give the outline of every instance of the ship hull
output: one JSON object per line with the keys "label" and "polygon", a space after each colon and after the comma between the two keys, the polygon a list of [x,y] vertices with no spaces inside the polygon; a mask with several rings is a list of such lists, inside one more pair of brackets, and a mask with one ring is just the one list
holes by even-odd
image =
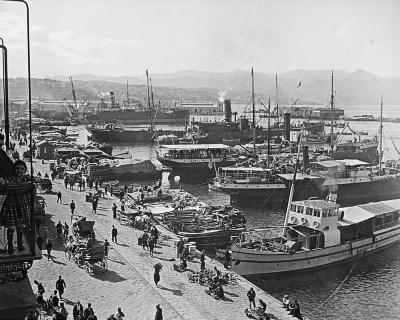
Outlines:
{"label": "ship hull", "polygon": [[160,156],[156,158],[165,166],[171,168],[170,178],[177,176],[196,179],[203,178],[205,179],[213,177],[216,175],[216,170],[220,167],[233,165],[236,161],[236,159],[224,158],[212,158],[212,166],[210,160],[211,159],[178,159],[166,158]]}
{"label": "ship hull", "polygon": [[400,225],[373,233],[374,236],[358,240],[348,242],[339,245],[321,249],[291,253],[273,253],[266,251],[260,251],[234,246],[232,248],[232,270],[242,275],[273,274],[318,268],[332,264],[344,262],[352,259],[384,249],[395,243],[400,242]]}
{"label": "ship hull", "polygon": [[[390,199],[400,198],[400,175],[391,175],[372,178],[368,177],[352,178],[345,178],[334,180],[326,180],[322,182],[308,181],[297,182],[294,193],[294,200],[303,200],[312,197],[325,198],[331,193],[337,194],[337,202],[344,206],[348,206],[375,201],[392,200]],[[217,189],[230,194],[232,204],[243,207],[253,207],[266,208],[276,206],[286,206],[290,188],[289,184],[273,184],[267,185],[257,184],[250,184],[246,185],[222,183],[218,183],[214,184]]]}
{"label": "ship hull", "polygon": [[102,111],[92,114],[87,114],[85,117],[88,123],[109,122],[118,122],[124,124],[148,124],[153,121],[155,125],[160,124],[179,124],[184,125],[188,118],[189,114],[187,110],[176,110],[169,112],[164,112],[158,111],[154,120],[154,114],[151,115],[150,112],[146,111],[124,110],[119,109],[117,110],[108,110]]}
{"label": "ship hull", "polygon": [[123,142],[130,143],[149,143],[153,141],[155,137],[155,133],[148,131],[128,131],[130,130],[122,131],[111,130],[95,129],[91,129],[89,130],[92,135],[92,139],[97,142],[108,142],[106,143],[114,142],[125,143]]}

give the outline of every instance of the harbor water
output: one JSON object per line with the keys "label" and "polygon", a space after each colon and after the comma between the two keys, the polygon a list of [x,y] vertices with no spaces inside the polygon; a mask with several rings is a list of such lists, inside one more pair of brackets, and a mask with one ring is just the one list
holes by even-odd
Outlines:
{"label": "harbor water", "polygon": [[[298,272],[291,274],[268,276],[260,276],[248,279],[278,299],[282,299],[284,294],[288,294],[298,299],[301,305],[303,313],[310,319],[399,319],[400,309],[400,297],[397,290],[400,285],[400,245],[396,244],[384,250],[362,258],[358,260],[315,270]],[[207,203],[220,205],[229,203],[229,196],[209,189],[207,183],[190,183],[168,180],[166,173],[162,181],[163,187],[176,188],[181,187]],[[254,209],[242,209],[246,216],[248,228],[258,228],[269,225],[282,225],[284,218],[284,210],[280,209],[267,211]],[[396,149],[400,149],[400,124],[385,122],[384,127],[384,139],[383,143],[384,159],[400,159]],[[114,144],[114,153],[130,151],[134,158],[148,159],[156,157],[156,145],[128,145]],[[350,126],[355,131],[367,131],[370,138],[379,132],[379,122],[351,122]],[[352,110],[346,113],[379,115],[379,107],[366,109],[360,107],[356,111]],[[400,112],[398,108],[392,108],[390,115],[394,117],[400,117]],[[137,181],[130,181],[127,183],[134,183]],[[329,133],[330,128],[326,128]]]}

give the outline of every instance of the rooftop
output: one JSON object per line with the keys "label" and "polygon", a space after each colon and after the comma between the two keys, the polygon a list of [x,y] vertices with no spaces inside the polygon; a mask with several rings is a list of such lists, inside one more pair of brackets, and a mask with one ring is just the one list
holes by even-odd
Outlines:
{"label": "rooftop", "polygon": [[228,149],[231,147],[223,144],[189,144],[187,145],[162,145],[159,147],[173,150],[194,150],[213,149]]}

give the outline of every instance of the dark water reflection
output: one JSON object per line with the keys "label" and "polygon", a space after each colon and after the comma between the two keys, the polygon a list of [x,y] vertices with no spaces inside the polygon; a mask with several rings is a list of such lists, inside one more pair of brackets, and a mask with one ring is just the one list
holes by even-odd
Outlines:
{"label": "dark water reflection", "polygon": [[[281,301],[285,293],[297,298],[301,305],[303,313],[310,319],[400,319],[400,297],[399,293],[400,277],[400,245],[395,245],[387,249],[369,256],[363,257],[358,261],[351,274],[336,293],[322,306],[318,308],[339,286],[353,267],[356,260],[347,263],[310,271],[291,274],[257,277],[249,279],[258,286]],[[190,192],[204,202],[212,204],[229,204],[229,196],[209,189],[207,183],[203,182],[188,183],[168,180],[165,175],[162,182],[165,187],[176,188],[181,187]],[[248,228],[258,228],[268,225],[282,225],[284,217],[284,210],[271,210],[241,209],[246,215]],[[141,146],[129,147],[121,145],[115,145],[115,152],[120,151],[130,150],[135,158],[151,158],[156,156],[155,147],[151,146]]]}

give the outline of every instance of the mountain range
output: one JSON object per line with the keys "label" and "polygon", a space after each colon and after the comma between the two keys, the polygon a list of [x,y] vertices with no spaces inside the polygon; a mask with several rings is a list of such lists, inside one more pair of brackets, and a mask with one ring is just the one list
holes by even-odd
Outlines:
{"label": "mountain range", "polygon": [[[233,103],[249,103],[251,96],[251,72],[238,70],[225,73],[218,73],[205,71],[187,70],[170,73],[150,73],[155,99],[170,103],[183,101],[216,101],[222,95],[232,100]],[[340,70],[333,70],[334,78],[334,94],[337,106],[360,105],[379,105],[381,93],[385,104],[400,105],[400,78],[391,77],[381,77],[362,70],[351,72]],[[331,92],[331,70],[321,70],[311,71],[299,69],[277,75],[279,104],[293,104],[297,99],[297,104],[310,104],[325,105],[329,104]],[[87,74],[72,75],[78,96],[95,99],[100,97],[101,92],[108,91],[115,91],[117,100],[126,99],[126,84],[129,83],[129,95],[143,100],[147,95],[146,76],[126,77],[102,76]],[[63,97],[71,98],[71,89],[68,76],[60,75],[45,79],[32,79],[33,96],[51,99],[59,99]],[[266,104],[269,97],[275,104],[276,96],[276,74],[254,72],[255,94]],[[14,86],[23,79],[11,79],[9,83],[10,89],[10,97],[21,98],[21,92]]]}

